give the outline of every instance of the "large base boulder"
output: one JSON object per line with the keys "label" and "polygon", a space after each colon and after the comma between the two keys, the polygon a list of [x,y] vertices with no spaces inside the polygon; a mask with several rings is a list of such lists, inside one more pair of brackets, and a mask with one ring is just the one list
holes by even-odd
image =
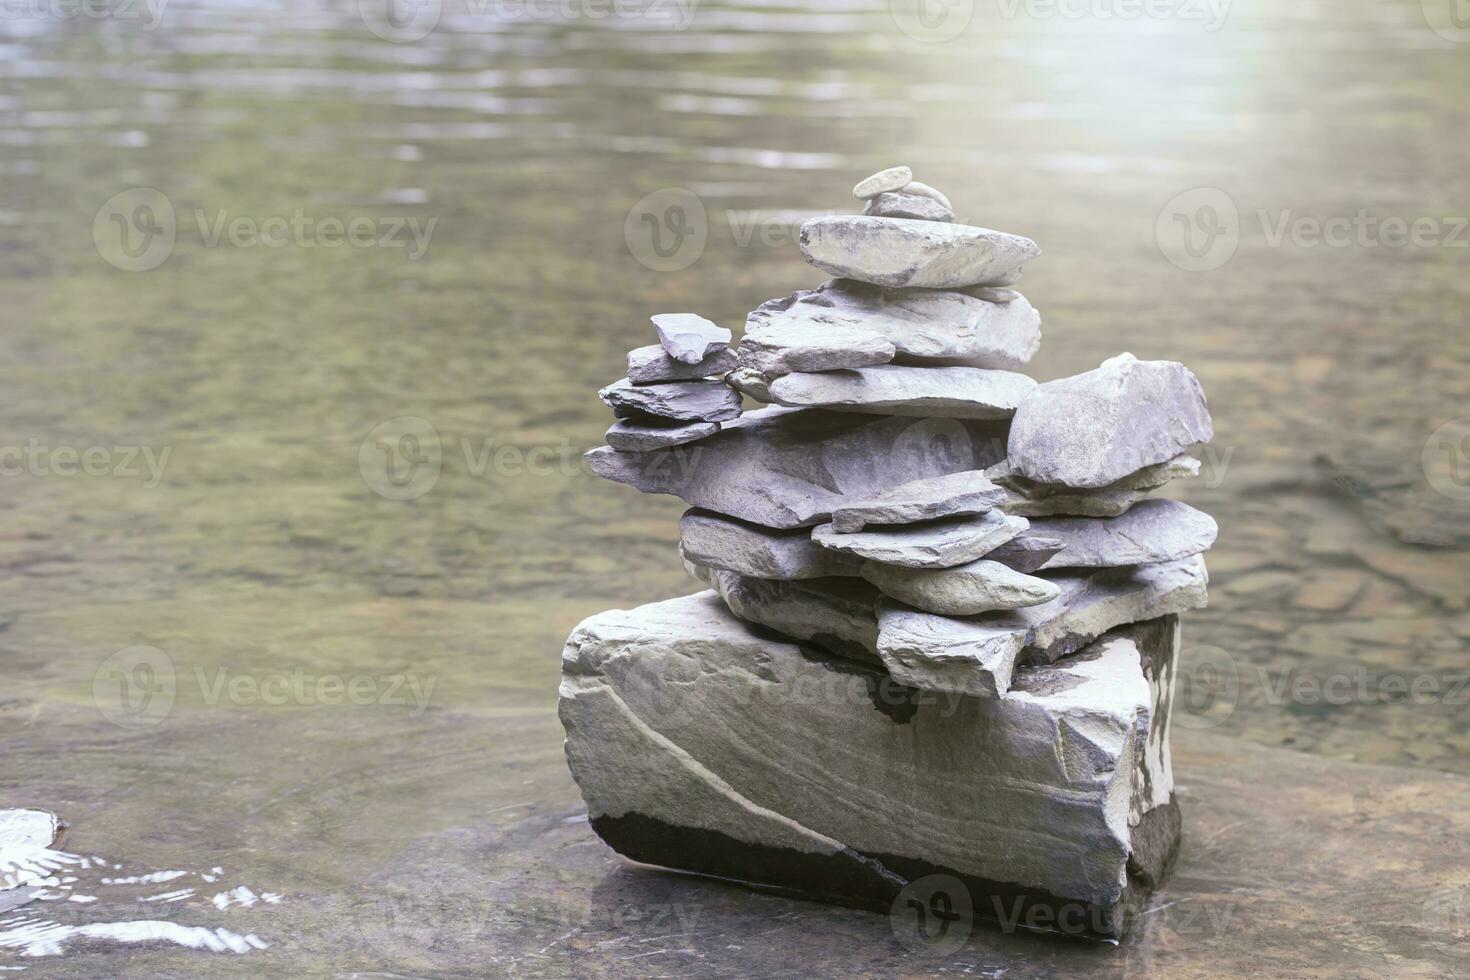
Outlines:
{"label": "large base boulder", "polygon": [[592,827],[612,848],[637,861],[753,883],[827,901],[888,912],[912,882],[940,873],[960,880],[977,917],[1107,940],[1119,939],[1173,859],[1180,835],[1168,751],[1169,705],[1179,634],[1176,616],[1120,628],[1058,664],[1018,668],[1006,695],[985,697],[919,691],[897,683],[881,668],[845,660],[743,623],[711,592],[594,616],[577,627],[564,648],[560,711],[570,766],[587,803]]}

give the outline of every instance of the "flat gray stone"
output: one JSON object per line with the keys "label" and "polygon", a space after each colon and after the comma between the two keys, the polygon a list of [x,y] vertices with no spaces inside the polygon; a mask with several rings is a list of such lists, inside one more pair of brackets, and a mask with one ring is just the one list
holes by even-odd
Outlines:
{"label": "flat gray stone", "polygon": [[1108,518],[1123,514],[1140,501],[1147,499],[1150,493],[1174,479],[1192,478],[1200,472],[1200,461],[1188,455],[1180,455],[1166,462],[1143,468],[1105,487],[1094,489],[1078,489],[1056,484],[1037,483],[1015,474],[1006,459],[987,469],[987,476],[1009,492],[1008,500],[999,506],[1008,513],[1029,517],[1072,516]]}
{"label": "flat gray stone", "polygon": [[699,575],[710,584],[733,613],[746,621],[766,627],[793,639],[812,643],[847,659],[877,664],[877,620],[874,609],[880,595],[872,585],[860,578],[839,577],[803,580],[775,580],[746,576],[728,570],[708,569]]}
{"label": "flat gray stone", "polygon": [[[749,315],[738,355],[742,362],[777,375],[799,370],[827,370],[868,365],[834,363],[830,349],[867,350],[874,340],[894,347],[893,359],[903,364],[954,365],[1013,370],[1026,366],[1038,349],[1041,341],[1040,316],[1021,294],[1007,289],[965,291],[925,289],[887,289],[848,279],[833,279],[816,288],[765,302]],[[810,356],[817,367],[803,367],[801,348],[810,345],[819,349]],[[754,346],[757,338],[780,352],[780,358]]]}
{"label": "flat gray stone", "polygon": [[907,524],[964,514],[979,514],[987,512],[1006,499],[1006,491],[992,483],[982,471],[965,471],[958,473],[912,481],[883,492],[869,499],[843,505],[834,510],[831,523],[834,530],[841,533],[861,532],[868,524],[887,525]]}
{"label": "flat gray stone", "polygon": [[1047,561],[1043,568],[1105,567],[1174,561],[1203,553],[1214,545],[1219,527],[1210,516],[1182,502],[1163,499],[1150,499],[1138,503],[1121,516],[1102,519],[1059,517],[1032,520],[1031,533],[1064,541],[1065,549]]}
{"label": "flat gray stone", "polygon": [[618,451],[647,451],[688,444],[707,437],[719,431],[720,425],[714,422],[697,422],[682,426],[669,427],[640,425],[620,420],[608,429],[605,436],[609,446]]}
{"label": "flat gray stone", "polygon": [[1165,871],[1178,839],[1166,721],[1178,642],[1177,622],[1167,621],[1124,629],[1056,667],[1017,670],[1003,697],[950,696],[904,690],[879,667],[843,663],[748,627],[709,592],[588,618],[573,631],[563,653],[559,714],[566,732],[566,755],[595,832],[630,860],[782,888],[881,910],[902,902],[911,867],[961,876],[978,916],[1015,915],[1030,922],[1028,900],[1040,911],[1075,908],[1064,921],[1111,939],[1121,936]]}
{"label": "flat gray stone", "polygon": [[865,216],[826,216],[807,221],[800,230],[800,248],[808,263],[832,275],[890,287],[915,287],[953,289],[979,285],[997,285],[1008,281],[1008,276],[1041,252],[1031,239],[992,230],[948,223]]}
{"label": "flat gray stone", "polygon": [[1046,580],[1021,573],[993,560],[982,559],[956,567],[934,570],[913,569],[868,562],[861,567],[861,576],[886,595],[923,611],[949,616],[968,616],[988,612],[1028,607],[1051,601],[1060,595],[1060,587]]}
{"label": "flat gray stone", "polygon": [[865,329],[833,329],[830,324],[792,319],[751,330],[750,321],[738,347],[737,358],[741,367],[775,377],[795,372],[817,372],[858,368],[889,363],[895,358],[896,348],[891,340]]}
{"label": "flat gray stone", "polygon": [[917,367],[888,364],[852,370],[789,374],[774,380],[769,387],[775,403],[792,407],[821,407],[839,410],[909,416],[984,419],[1011,418],[1019,404],[1037,384],[1031,377],[1014,372],[967,367]]}
{"label": "flat gray stone", "polygon": [[1210,415],[1199,381],[1182,363],[1163,361],[1141,361],[1126,352],[1108,360],[1093,371],[1039,385],[1023,401],[1016,414],[1009,438],[1008,462],[1013,472],[1032,481],[1082,488],[1103,488],[1145,467],[1163,463],[1214,437]]}
{"label": "flat gray stone", "polygon": [[859,560],[824,548],[814,542],[806,529],[776,530],[755,525],[696,508],[686,512],[680,520],[680,551],[687,561],[699,565],[763,579],[788,580],[858,575]]}
{"label": "flat gray stone", "polygon": [[641,385],[664,382],[701,379],[724,374],[737,368],[737,360],[733,351],[725,346],[692,365],[674,359],[659,345],[650,345],[628,352],[628,378],[632,383]]}
{"label": "flat gray stone", "polygon": [[774,407],[748,412],[690,448],[679,446],[643,453],[618,452],[606,446],[591,450],[586,457],[594,474],[651,493],[669,493],[699,507],[769,527],[791,528],[828,522],[834,508],[852,500],[861,500],[911,480],[991,466],[1004,448],[1004,423],[939,419],[916,420]]}
{"label": "flat gray stone", "polygon": [[823,547],[860,557],[869,561],[920,569],[949,568],[976,560],[1027,529],[1027,520],[991,512],[978,515],[968,515],[902,527],[887,527],[846,534],[838,532],[829,523],[813,529],[812,538]]}
{"label": "flat gray stone", "polygon": [[945,222],[952,222],[955,216],[953,211],[934,198],[927,196],[910,194],[902,192],[886,192],[868,200],[863,213],[871,216]]}
{"label": "flat gray stone", "polygon": [[897,166],[877,172],[854,186],[853,195],[859,199],[867,199],[889,191],[895,191],[912,182],[912,170],[907,166]]}
{"label": "flat gray stone", "polygon": [[653,315],[651,319],[655,326],[661,346],[670,357],[679,362],[692,365],[704,360],[730,344],[732,337],[731,330],[719,326],[703,317],[690,313]]}
{"label": "flat gray stone", "polygon": [[641,424],[649,419],[663,419],[675,422],[717,422],[735,419],[742,413],[739,394],[721,381],[699,381],[675,382],[653,385],[635,385],[625,378],[599,391],[600,398],[612,408],[619,418]]}
{"label": "flat gray stone", "polygon": [[1051,557],[1057,554],[1065,547],[1064,542],[1054,538],[1044,537],[1028,531],[997,548],[986,556],[986,560],[996,561],[1020,572],[1029,574],[1042,568]]}
{"label": "flat gray stone", "polygon": [[945,208],[953,212],[953,206],[949,198],[937,189],[931,186],[918,181],[912,181],[900,189],[902,194],[928,197],[938,202]]}
{"label": "flat gray stone", "polygon": [[725,376],[725,382],[736,390],[758,401],[769,404],[772,400],[769,388],[769,378],[761,372],[747,367],[740,367]]}

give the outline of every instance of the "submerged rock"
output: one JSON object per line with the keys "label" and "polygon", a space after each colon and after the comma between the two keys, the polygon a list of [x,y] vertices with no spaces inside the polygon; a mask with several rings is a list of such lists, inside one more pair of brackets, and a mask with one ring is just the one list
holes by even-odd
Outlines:
{"label": "submerged rock", "polygon": [[1004,447],[1005,424],[975,421],[887,418],[848,413],[769,408],[746,413],[695,445],[640,453],[617,452],[606,446],[591,450],[586,457],[594,474],[651,493],[669,493],[695,506],[772,528],[811,526],[829,521],[834,508],[916,479],[987,467],[995,462]]}
{"label": "submerged rock", "polygon": [[1027,520],[990,511],[982,514],[961,516],[908,526],[872,528],[854,533],[840,533],[830,524],[822,525],[813,530],[811,538],[823,547],[857,556],[870,561],[916,569],[950,568],[976,560],[1027,529]]}
{"label": "submerged rock", "polygon": [[716,422],[736,419],[742,412],[739,394],[721,381],[699,381],[675,382],[653,385],[635,385],[625,378],[601,390],[599,395],[618,417],[639,424],[664,420],[671,422]]}
{"label": "submerged rock", "polygon": [[1050,601],[1060,596],[1060,587],[1054,583],[1019,572],[994,560],[982,559],[956,567],[934,570],[911,569],[866,561],[861,568],[861,575],[886,595],[923,611],[949,616],[968,616],[994,611],[1028,607]]}
{"label": "submerged rock", "polygon": [[692,364],[681,362],[669,356],[661,345],[650,345],[628,352],[628,378],[633,384],[642,385],[664,382],[701,379],[724,374],[735,369],[737,362],[734,352],[726,347],[719,347],[715,352]]}
{"label": "submerged rock", "polygon": [[564,649],[560,709],[570,767],[587,805],[592,827],[611,847],[635,861],[795,890],[807,896],[887,912],[907,883],[930,873],[958,876],[980,917],[1004,914],[1097,938],[1118,939],[1167,868],[1177,848],[1178,819],[1165,740],[1178,631],[1172,619],[1130,627],[1056,667],[1017,671],[1006,697],[935,696],[897,686],[881,669],[832,659],[745,627],[710,592],[593,617],[577,627]]}
{"label": "submerged rock", "polygon": [[[738,354],[740,361],[776,375],[802,370],[829,370],[868,364],[837,364],[833,349],[873,350],[873,357],[887,346],[894,348],[891,358],[902,363],[967,366],[1015,370],[1027,365],[1040,346],[1040,315],[1021,294],[1008,290],[887,289],[849,279],[833,279],[816,288],[765,302],[749,314]],[[804,353],[807,346],[817,348],[809,355]]]}
{"label": "submerged rock", "polygon": [[670,357],[679,362],[692,365],[704,360],[727,346],[733,337],[730,330],[719,326],[703,317],[690,313],[654,315],[651,319],[656,328],[661,346]]}
{"label": "submerged rock", "polygon": [[1018,409],[1009,437],[1008,463],[1015,473],[1032,481],[1081,488],[1103,488],[1145,467],[1166,462],[1213,437],[1211,418],[1203,393],[1194,374],[1178,362],[1142,361],[1127,353],[1111,358],[1093,371],[1039,385],[1026,397]]}
{"label": "submerged rock", "polygon": [[885,491],[871,498],[842,505],[833,511],[832,524],[834,530],[841,533],[859,532],[868,524],[886,525],[907,524],[963,514],[979,514],[987,512],[1006,499],[1006,492],[988,479],[983,471],[963,471],[958,473],[912,481]]}
{"label": "submerged rock", "polygon": [[769,388],[776,403],[792,407],[818,407],[892,415],[983,419],[1002,419],[1011,417],[1022,400],[1037,384],[1028,376],[1014,372],[966,367],[915,367],[895,365],[883,365],[852,370],[791,374],[775,379]]}
{"label": "submerged rock", "polygon": [[888,287],[918,287],[947,289],[1000,284],[1025,263],[1041,253],[1032,240],[998,231],[956,224],[865,216],[826,216],[807,221],[800,231],[800,246],[806,261],[829,274]]}

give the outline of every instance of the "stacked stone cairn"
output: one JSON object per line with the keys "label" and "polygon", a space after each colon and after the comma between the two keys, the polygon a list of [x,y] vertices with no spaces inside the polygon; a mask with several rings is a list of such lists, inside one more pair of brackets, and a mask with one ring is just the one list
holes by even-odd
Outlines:
{"label": "stacked stone cairn", "polygon": [[[678,529],[684,565],[711,590],[586,619],[564,648],[561,711],[568,757],[597,833],[619,853],[640,862],[731,878],[808,897],[888,911],[938,880],[967,894],[945,898],[1003,923],[1117,941],[1169,869],[1181,838],[1167,739],[1180,613],[1206,604],[1205,553],[1218,532],[1208,515],[1150,492],[1200,472],[1192,452],[1213,437],[1207,402],[1194,375],[1181,364],[1120,354],[1087,373],[1039,384],[1020,372],[1040,346],[1040,315],[1014,287],[1038,246],[1019,236],[956,223],[947,198],[897,166],[859,183],[863,215],[816,217],[800,229],[806,261],[836,278],[756,308],[733,355],[729,331],[691,314],[654,317],[661,343],[631,352],[627,377],[601,392],[620,419],[587,458],[599,476],[690,503]],[[769,406],[742,414],[737,391]]]}

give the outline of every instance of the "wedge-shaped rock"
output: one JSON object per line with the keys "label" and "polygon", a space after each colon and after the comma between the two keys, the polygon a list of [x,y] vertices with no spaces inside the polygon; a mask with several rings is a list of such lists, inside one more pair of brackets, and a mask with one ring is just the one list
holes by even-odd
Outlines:
{"label": "wedge-shaped rock", "polygon": [[1103,488],[1145,467],[1163,463],[1214,437],[1210,415],[1201,387],[1192,372],[1177,362],[1139,360],[1127,352],[1104,362],[1098,369],[1038,386],[1021,402],[1009,436],[1008,464],[1015,473],[1032,481],[1082,488]]}
{"label": "wedge-shaped rock", "polygon": [[1015,474],[1005,459],[988,469],[986,475],[1009,492],[1008,500],[999,507],[1009,513],[1027,517],[1045,517],[1061,515],[1104,518],[1120,516],[1156,489],[1175,479],[1192,478],[1200,472],[1200,461],[1188,455],[1180,455],[1164,463],[1143,468],[1105,487],[1094,489],[1078,489],[1056,484],[1037,483]]}
{"label": "wedge-shaped rock", "polygon": [[606,431],[605,437],[612,448],[621,451],[648,451],[687,444],[702,439],[719,431],[719,424],[712,422],[697,422],[686,425],[673,427],[640,425],[625,421],[618,421]]}
{"label": "wedge-shaped rock", "polygon": [[880,563],[920,569],[949,568],[976,560],[1027,529],[1027,520],[992,512],[976,515],[967,515],[907,526],[874,528],[854,533],[840,533],[830,524],[818,526],[812,533],[813,540],[824,547]]}
{"label": "wedge-shaped rock", "polygon": [[672,494],[692,505],[772,528],[811,526],[829,521],[833,508],[912,480],[991,466],[1003,451],[1005,428],[1001,423],[936,419],[879,418],[855,414],[770,408],[747,413],[695,445],[641,453],[621,453],[602,446],[586,454],[591,468],[599,476],[636,487],[643,492]]}
{"label": "wedge-shaped rock", "polygon": [[834,329],[822,323],[790,319],[747,332],[740,342],[737,356],[740,366],[774,377],[796,372],[818,372],[858,368],[889,363],[894,359],[896,348],[890,340],[867,330],[840,328]]}
{"label": "wedge-shaped rock", "polygon": [[721,381],[693,381],[648,385],[635,385],[625,378],[601,390],[599,395],[618,417],[640,424],[662,420],[685,423],[726,421],[737,418],[742,412],[739,394]]}
{"label": "wedge-shaped rock", "polygon": [[982,559],[956,567],[933,570],[913,569],[868,562],[861,567],[861,575],[886,595],[926,612],[950,616],[968,616],[994,611],[1028,607],[1050,601],[1060,596],[1060,587],[1049,581],[1024,574],[993,560]]}
{"label": "wedge-shaped rock", "polygon": [[1029,574],[1042,568],[1050,558],[1059,553],[1065,545],[1058,539],[1041,536],[1027,531],[997,548],[986,556],[987,560],[996,561],[1009,567],[1016,571]]}
{"label": "wedge-shaped rock", "polygon": [[868,200],[863,213],[872,216],[946,222],[952,222],[955,216],[953,211],[934,198],[922,195],[909,194],[901,191],[883,193],[872,199]]}
{"label": "wedge-shaped rock", "polygon": [[697,576],[712,586],[735,615],[751,623],[760,625],[794,639],[809,642],[848,659],[875,664],[879,662],[876,654],[878,631],[875,606],[880,596],[873,586],[860,578],[833,578],[785,581],[756,578],[725,570],[703,569]]}
{"label": "wedge-shaped rock", "polygon": [[1017,670],[1007,697],[938,696],[897,686],[881,669],[846,662],[747,628],[709,592],[591,618],[577,627],[564,649],[560,707],[569,765],[587,804],[591,826],[611,847],[635,861],[796,891],[811,898],[888,912],[908,882],[939,873],[958,876],[978,917],[1047,924],[1072,933],[1117,940],[1164,876],[1176,851],[1179,827],[1168,753],[1168,716],[1179,630],[1172,619],[1130,627],[1055,667]]}
{"label": "wedge-shaped rock", "polygon": [[651,319],[655,326],[661,346],[668,355],[679,362],[692,365],[704,360],[728,345],[733,337],[730,330],[719,326],[701,316],[690,313],[654,315]]}
{"label": "wedge-shaped rock", "polygon": [[628,378],[633,384],[641,385],[673,381],[693,380],[722,375],[735,369],[737,361],[733,351],[726,347],[721,347],[703,359],[693,364],[688,364],[674,359],[659,345],[650,345],[628,352]]}
{"label": "wedge-shaped rock", "polygon": [[1011,418],[1019,404],[1037,384],[1031,377],[1014,372],[966,367],[915,367],[890,364],[844,371],[787,374],[770,383],[771,396],[779,404],[794,407],[824,407],[837,410],[908,416],[989,419]]}
{"label": "wedge-shaped rock", "polygon": [[871,498],[844,505],[833,510],[832,527],[837,533],[861,532],[868,524],[885,525],[908,524],[964,514],[980,514],[989,511],[1007,498],[1006,492],[988,479],[983,471],[965,471],[958,473],[912,481],[883,492]]}
{"label": "wedge-shaped rock", "polygon": [[800,250],[810,264],[833,275],[890,287],[916,287],[948,289],[997,284],[1041,253],[1035,242],[1026,238],[988,229],[938,222],[864,216],[826,216],[807,221],[800,230]]}
{"label": "wedge-shaped rock", "polygon": [[[828,350],[845,347],[868,349],[874,338],[895,348],[893,358],[902,363],[953,365],[1015,370],[1029,362],[1040,346],[1040,315],[1021,294],[1005,289],[985,290],[887,289],[848,279],[834,279],[816,288],[765,302],[748,316],[738,355],[740,361],[775,376],[796,371],[829,370],[867,365],[835,363]],[[803,352],[808,343],[818,348],[809,356]]]}
{"label": "wedge-shaped rock", "polygon": [[762,373],[749,368],[741,367],[725,376],[726,383],[736,390],[760,402],[769,404],[772,400],[769,388],[769,378]]}
{"label": "wedge-shaped rock", "polygon": [[764,579],[789,580],[836,576],[858,576],[859,560],[824,548],[811,539],[810,532],[803,528],[782,531],[762,527],[696,508],[686,512],[680,522],[680,545],[684,559],[696,564]]}
{"label": "wedge-shaped rock", "polygon": [[1150,499],[1138,503],[1121,516],[1101,519],[1077,518],[1050,518],[1033,520],[1030,533],[1063,541],[1066,547],[1041,568],[1106,567],[1174,561],[1203,553],[1214,545],[1219,527],[1210,516],[1182,502],[1163,499]]}

